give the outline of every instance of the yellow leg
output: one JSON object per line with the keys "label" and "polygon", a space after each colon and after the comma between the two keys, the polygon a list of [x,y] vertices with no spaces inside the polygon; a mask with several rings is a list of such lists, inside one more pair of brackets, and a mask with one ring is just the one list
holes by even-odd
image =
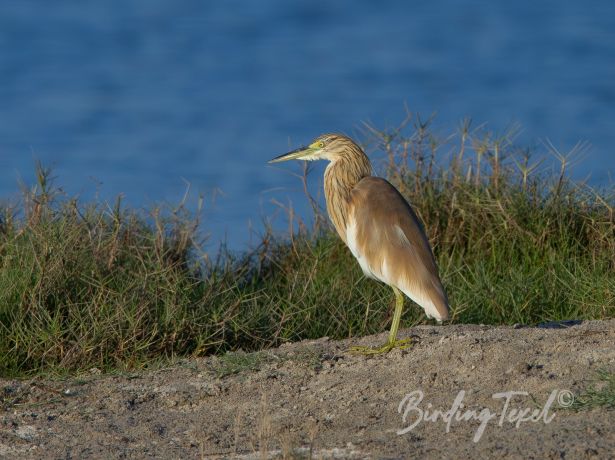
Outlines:
{"label": "yellow leg", "polygon": [[369,355],[384,353],[388,352],[394,348],[406,349],[412,345],[412,338],[400,340],[396,339],[402,312],[403,310],[404,298],[402,293],[396,287],[392,287],[396,297],[396,301],[395,310],[388,341],[380,347],[374,348],[363,346],[354,346],[349,349],[350,352],[355,353]]}

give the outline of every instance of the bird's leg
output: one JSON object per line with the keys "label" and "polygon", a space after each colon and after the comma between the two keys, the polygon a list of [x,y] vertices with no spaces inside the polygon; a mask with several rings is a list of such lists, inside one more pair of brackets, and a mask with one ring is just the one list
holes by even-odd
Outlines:
{"label": "bird's leg", "polygon": [[374,348],[363,346],[354,346],[349,349],[350,352],[369,355],[374,354],[386,353],[395,348],[405,349],[411,346],[412,338],[400,340],[396,339],[404,303],[403,294],[396,287],[392,287],[396,297],[396,301],[395,310],[388,341],[380,347]]}

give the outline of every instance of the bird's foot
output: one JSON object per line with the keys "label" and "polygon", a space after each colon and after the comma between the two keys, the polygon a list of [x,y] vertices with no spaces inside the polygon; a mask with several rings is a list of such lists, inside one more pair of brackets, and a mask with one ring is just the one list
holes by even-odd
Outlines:
{"label": "bird's foot", "polygon": [[365,346],[354,346],[349,348],[348,352],[355,354],[372,355],[386,353],[390,351],[395,348],[398,348],[402,350],[406,349],[412,346],[414,342],[414,337],[409,338],[400,340],[396,340],[392,342],[388,342],[383,345],[379,347],[374,348]]}

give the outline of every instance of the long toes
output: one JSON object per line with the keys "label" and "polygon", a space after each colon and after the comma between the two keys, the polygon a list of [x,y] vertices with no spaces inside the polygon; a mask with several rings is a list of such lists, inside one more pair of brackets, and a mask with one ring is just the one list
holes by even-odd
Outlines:
{"label": "long toes", "polygon": [[358,354],[369,355],[373,355],[377,354],[386,353],[395,348],[399,348],[403,350],[408,348],[413,345],[413,339],[411,336],[410,338],[399,340],[394,341],[396,342],[388,342],[383,345],[379,347],[374,348],[365,346],[354,346],[349,348],[347,352]]}
{"label": "long toes", "polygon": [[353,346],[348,349],[348,352],[355,354],[358,354],[369,355],[378,353],[377,349],[365,346]]}
{"label": "long toes", "polygon": [[398,340],[394,343],[392,348],[399,348],[403,350],[411,347],[414,343],[414,342],[413,338],[408,338],[406,339]]}

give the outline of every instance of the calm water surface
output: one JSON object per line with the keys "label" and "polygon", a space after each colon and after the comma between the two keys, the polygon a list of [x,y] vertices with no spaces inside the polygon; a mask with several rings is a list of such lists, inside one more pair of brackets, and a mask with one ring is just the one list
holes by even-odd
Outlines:
{"label": "calm water surface", "polygon": [[[272,213],[271,200],[291,201],[299,213],[307,213],[307,204],[292,173],[300,171],[299,165],[267,166],[265,161],[324,132],[339,131],[353,134],[364,120],[382,127],[397,124],[405,114],[404,106],[426,115],[437,112],[437,126],[449,133],[466,115],[498,132],[517,121],[524,129],[518,141],[531,147],[548,138],[564,152],[583,139],[593,146],[576,172],[596,185],[608,185],[615,161],[615,2],[537,1],[498,2],[482,1],[387,2],[353,1],[269,1],[179,2],[146,0],[89,2],[8,0],[0,3],[0,197],[15,196],[20,178],[31,184],[34,158],[53,167],[59,185],[88,199],[96,194],[107,200],[121,192],[133,207],[181,199],[188,181],[194,193],[223,190],[206,215],[213,243],[227,236],[231,246],[239,249],[247,244],[249,222],[259,229],[261,215]],[[312,188],[318,188],[322,166],[316,167]]]}

